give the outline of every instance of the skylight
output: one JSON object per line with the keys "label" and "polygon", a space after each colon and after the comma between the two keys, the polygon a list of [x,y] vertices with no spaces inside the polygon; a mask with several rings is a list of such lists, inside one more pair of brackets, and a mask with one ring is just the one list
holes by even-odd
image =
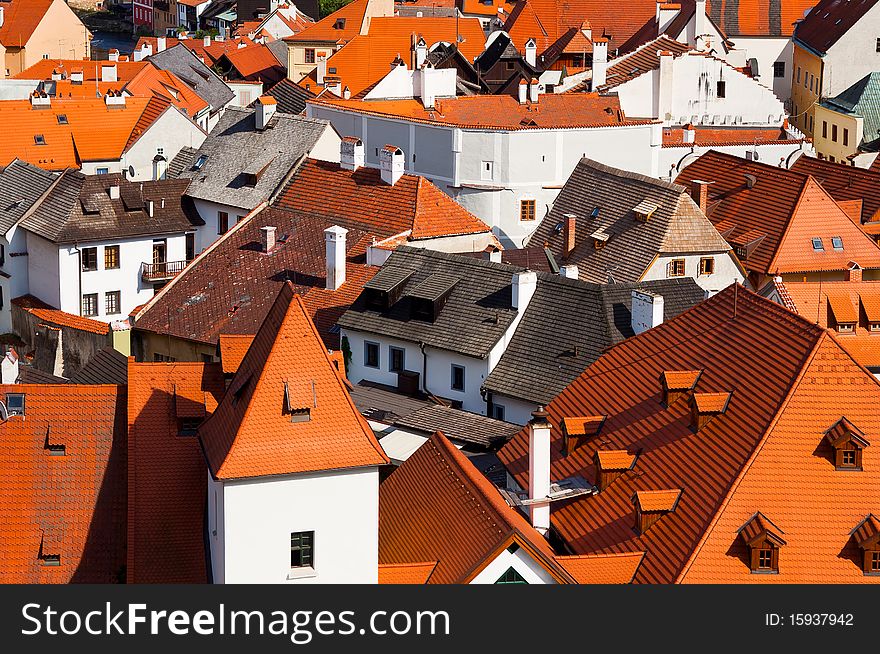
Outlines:
{"label": "skylight", "polygon": [[192,168],[195,172],[201,169],[205,163],[207,159],[207,155],[200,155],[197,159]]}
{"label": "skylight", "polygon": [[44,135],[40,134],[36,134],[35,136],[34,134],[34,141],[36,145],[45,145],[46,143],[44,136]]}
{"label": "skylight", "polygon": [[68,124],[68,119],[66,114],[58,114],[57,117],[56,115],[58,124],[64,125]]}
{"label": "skylight", "polygon": [[842,240],[842,237],[838,236],[834,236],[832,239],[832,245],[835,250],[843,250],[844,248]]}
{"label": "skylight", "polygon": [[824,246],[821,238],[815,236],[812,240],[812,244],[814,251],[824,251]]}

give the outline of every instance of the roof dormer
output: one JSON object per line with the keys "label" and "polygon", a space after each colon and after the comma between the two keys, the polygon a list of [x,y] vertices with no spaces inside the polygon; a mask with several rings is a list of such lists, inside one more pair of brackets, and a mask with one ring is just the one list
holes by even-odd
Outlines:
{"label": "roof dormer", "polygon": [[635,511],[635,521],[634,528],[638,533],[643,534],[655,523],[665,515],[675,511],[682,494],[682,489],[667,489],[665,490],[644,490],[636,491],[631,498]]}
{"label": "roof dormer", "polygon": [[752,573],[775,574],[779,572],[779,549],[787,544],[783,537],[783,532],[760,512],[756,512],[740,529],[738,534],[749,550],[749,566]]}
{"label": "roof dormer", "polygon": [[833,449],[833,461],[837,470],[862,470],[862,452],[864,448],[870,445],[862,431],[856,427],[845,417],[841,418],[825,432],[825,438]]}
{"label": "roof dormer", "polygon": [[407,281],[413,275],[414,271],[390,266],[383,266],[371,280],[364,285],[364,300],[368,308],[382,311],[390,309],[400,299]]}
{"label": "roof dormer", "polygon": [[629,470],[633,469],[637,456],[624,450],[597,450],[594,456],[594,464],[596,468],[596,476],[595,483],[600,492],[609,487],[616,479]]}
{"label": "roof dormer", "polygon": [[566,457],[585,443],[591,438],[598,435],[607,416],[603,415],[596,416],[576,417],[567,417],[562,419],[562,425],[564,440],[564,450]]}
{"label": "roof dormer", "polygon": [[727,409],[733,392],[716,392],[714,393],[694,393],[691,399],[691,404],[692,426],[696,431],[700,431],[712,420],[716,417],[725,413]]}
{"label": "roof dormer", "polygon": [[667,370],[661,373],[660,377],[661,391],[662,395],[661,400],[667,407],[673,404],[682,397],[690,398],[702,374],[702,370],[685,370],[681,371]]}
{"label": "roof dormer", "polygon": [[455,277],[443,274],[431,274],[406,294],[411,300],[411,318],[433,322],[438,318],[449,297],[459,280]]}
{"label": "roof dormer", "polygon": [[645,223],[649,221],[651,217],[660,206],[648,200],[642,200],[633,210],[637,221]]}
{"label": "roof dormer", "polygon": [[827,292],[828,314],[828,319],[829,327],[835,328],[838,333],[849,334],[854,332],[856,324],[858,321],[858,314],[857,310],[854,306],[848,293],[838,292]]}
{"label": "roof dormer", "polygon": [[870,513],[866,518],[859,523],[852,533],[853,539],[858,547],[862,550],[863,556],[863,572],[867,575],[880,575],[880,519]]}

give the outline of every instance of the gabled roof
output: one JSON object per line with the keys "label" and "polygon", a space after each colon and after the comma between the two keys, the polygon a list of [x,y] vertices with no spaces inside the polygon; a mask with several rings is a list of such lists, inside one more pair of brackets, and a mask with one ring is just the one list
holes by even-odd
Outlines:
{"label": "gabled roof", "polygon": [[106,322],[91,319],[52,308],[47,308],[40,306],[31,306],[34,302],[33,296],[22,296],[12,300],[13,303],[45,323],[55,326],[68,328],[93,334],[106,335],[110,332],[110,325]]}
{"label": "gabled roof", "polygon": [[3,2],[4,14],[4,20],[0,30],[0,43],[7,48],[13,48],[24,47],[30,39],[37,28],[43,20],[54,0],[9,0]]}
{"label": "gabled roof", "polygon": [[354,0],[300,32],[284,39],[285,41],[304,42],[322,41],[335,43],[341,41],[346,42],[359,34],[368,6],[369,0]]}
{"label": "gabled roof", "polygon": [[264,44],[254,44],[246,47],[225,52],[218,62],[221,67],[227,64],[238,73],[241,79],[264,82],[266,84],[273,84],[285,78],[286,63],[279,62],[272,50]]}
{"label": "gabled roof", "polygon": [[171,71],[201,97],[210,104],[212,113],[216,112],[227,105],[235,98],[235,94],[217,74],[203,63],[185,45],[179,44],[149,57],[149,61],[159,69]]}
{"label": "gabled roof", "polygon": [[[128,547],[127,582],[132,583],[205,583],[208,579],[206,564],[205,533],[206,478],[204,458],[197,437],[179,435],[179,414],[192,413],[182,409],[201,406],[201,414],[211,415],[226,390],[220,364],[178,362],[174,363],[136,363],[130,358],[128,366]],[[178,403],[178,396],[187,401]]]}
{"label": "gabled roof", "polygon": [[877,0],[861,0],[857,1],[843,0],[820,0],[805,18],[796,26],[793,39],[821,55],[826,52],[842,37],[866,14],[876,5]]}
{"label": "gabled roof", "polygon": [[388,564],[379,564],[378,573],[378,584],[426,584],[437,565],[436,560],[435,562]]}
{"label": "gabled roof", "polygon": [[72,375],[70,381],[74,384],[112,384],[127,385],[127,357],[113,347],[105,347],[95,353],[81,369]]}
{"label": "gabled roof", "polygon": [[[856,226],[814,177],[772,165],[754,162],[712,150],[704,154],[682,171],[675,182],[689,186],[695,179],[709,182],[707,216],[729,242],[736,248],[745,268],[751,272],[767,273],[830,270],[845,270],[851,260],[866,268],[880,267],[880,248]],[[834,249],[832,237],[842,237],[843,249]],[[821,238],[823,250],[813,249],[812,238]],[[747,175],[757,180],[751,185]]]}
{"label": "gabled roof", "polygon": [[4,234],[19,221],[26,212],[32,209],[41,197],[48,192],[56,180],[57,176],[38,167],[15,158],[8,166],[0,172],[0,231]]}
{"label": "gabled roof", "polygon": [[[735,2],[720,0],[706,0],[706,10],[708,15],[724,34],[731,37],[742,36],[789,36],[793,33],[795,24],[803,18],[805,13],[815,4],[817,0],[782,0],[766,3],[755,0],[739,0]],[[694,0],[682,0],[682,11],[693,12]]]}
{"label": "gabled roof", "polygon": [[828,98],[821,101],[821,105],[833,111],[853,116],[860,116],[863,120],[863,134],[862,141],[858,144],[860,151],[876,151],[880,145],[880,72],[872,72],[833,98]]}
{"label": "gabled roof", "polygon": [[467,583],[501,551],[515,542],[523,548],[559,581],[572,584],[573,578],[553,560],[554,553],[547,541],[536,532],[523,516],[505,502],[500,492],[438,431],[379,486],[379,565],[438,561],[426,583]]}
{"label": "gabled roof", "polygon": [[[0,510],[0,583],[117,583],[125,581],[126,463],[125,390],[117,386],[81,386],[70,384],[31,385],[31,384],[0,385],[0,396],[5,401],[7,393],[25,394],[25,417],[11,417],[0,424],[0,491],[3,497]],[[41,558],[60,556],[59,565],[47,565]]]}
{"label": "gabled roof", "polygon": [[[204,38],[196,38],[180,39],[173,37],[166,37],[166,50],[173,48],[178,45],[182,45],[188,50],[194,53],[197,59],[202,59],[207,66],[212,66],[226,52],[238,49],[242,44],[247,45],[253,42],[246,36],[220,39],[214,37],[208,46],[204,46]],[[158,54],[158,48],[157,37],[143,36],[138,39],[134,52],[140,51],[144,44],[150,44],[153,53]]]}
{"label": "gabled roof", "polygon": [[[712,556],[693,580],[760,582],[744,562],[728,554],[738,529],[759,509],[784,529],[791,549],[797,539],[803,558],[780,567],[779,581],[802,582],[864,578],[859,567],[837,558],[858,518],[866,515],[877,494],[867,489],[880,468],[868,476],[841,475],[829,461],[813,454],[825,431],[844,412],[869,434],[880,429],[880,419],[872,409],[880,395],[880,383],[856,364],[823,329],[735,285],[660,326],[614,346],[546,407],[552,427],[551,480],[578,474],[595,479],[593,458],[597,448],[640,451],[632,472],[625,473],[600,493],[552,506],[551,528],[576,554],[648,551],[635,577],[635,583],[673,583],[686,573],[685,567],[699,549],[707,550],[707,532],[713,540]],[[689,403],[682,398],[667,408],[661,401],[659,376],[664,370],[704,369],[697,386],[699,392],[735,391],[727,409],[697,432],[691,429]],[[633,529],[633,494],[640,490],[683,489],[675,509],[640,536]],[[561,420],[570,415],[607,415],[600,440],[589,441],[565,457]],[[522,487],[528,484],[528,431],[524,428],[498,455]],[[754,482],[744,491],[743,481],[753,474]],[[755,347],[768,356],[754,357]],[[714,522],[720,510],[724,524]],[[841,384],[851,390],[841,395]]]}
{"label": "gabled roof", "polygon": [[155,95],[165,98],[175,106],[183,110],[186,115],[192,117],[209,107],[209,103],[181,80],[172,71],[162,70],[148,64],[139,72],[124,86],[123,90],[134,96],[146,96]]}
{"label": "gabled roof", "polygon": [[[297,164],[308,155],[325,132],[332,129],[327,121],[286,114],[277,114],[270,119],[269,127],[261,131],[256,129],[255,110],[235,107],[229,107],[198,150],[183,150],[168,166],[179,178],[192,180],[187,193],[188,197],[239,207],[246,213],[261,203],[269,200]],[[267,166],[252,187],[245,178],[244,172],[252,165]],[[204,156],[202,165],[196,164]]]}
{"label": "gabled roof", "polygon": [[[282,288],[231,382],[227,393],[214,414],[198,431],[211,474],[220,480],[302,473],[380,465],[388,462],[370,427],[358,412],[347,392],[341,375],[335,368],[319,335],[293,285],[287,282]],[[306,412],[306,420],[293,420],[292,415]]]}
{"label": "gabled roof", "polygon": [[[53,74],[60,73],[69,84],[73,71],[81,71],[84,80],[80,86],[85,93],[90,93],[92,98],[95,94],[95,82],[101,83],[102,71],[103,66],[115,66],[117,81],[112,83],[114,89],[136,77],[146,68],[151,67],[148,61],[134,62],[112,62],[108,60],[96,61],[72,59],[51,59],[41,59],[31,66],[13,76],[12,79],[40,80],[45,81],[52,80]],[[72,90],[65,87],[65,91]]]}
{"label": "gabled roof", "polygon": [[[731,248],[693,202],[685,187],[642,175],[610,167],[588,159],[581,159],[554,202],[552,210],[529,239],[531,245],[548,244],[558,262],[578,264],[580,279],[597,283],[626,283],[639,281],[659,253],[694,252],[727,253]],[[575,248],[565,257],[564,232],[561,227],[567,214],[574,214],[576,218]],[[646,223],[635,218],[634,208],[646,200],[657,207]],[[597,231],[611,236],[602,248],[596,248],[592,237]]]}
{"label": "gabled roof", "polygon": [[537,288],[522,319],[501,358],[483,383],[483,387],[491,392],[545,405],[573,381],[609,347],[633,335],[631,324],[631,294],[633,289],[641,289],[662,295],[664,299],[664,321],[673,318],[704,299],[704,292],[692,278],[664,280],[627,284],[598,285],[540,272]]}
{"label": "gabled roof", "polygon": [[606,83],[599,88],[604,92],[651,71],[659,69],[660,65],[659,51],[671,52],[675,57],[687,52],[691,49],[689,45],[677,41],[662,34],[657,38],[641,46],[632,52],[611,61],[606,72]]}
{"label": "gabled roof", "polygon": [[291,114],[300,114],[304,113],[306,105],[306,100],[314,98],[315,94],[299,85],[287,78],[284,78],[268,90],[265,94],[275,98],[278,102],[278,111]]}

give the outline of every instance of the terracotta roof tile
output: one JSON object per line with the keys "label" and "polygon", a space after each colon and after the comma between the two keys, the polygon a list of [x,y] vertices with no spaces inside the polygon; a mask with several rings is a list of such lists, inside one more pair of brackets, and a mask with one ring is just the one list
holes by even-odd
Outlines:
{"label": "terracotta roof tile", "polygon": [[[11,417],[0,424],[0,493],[4,497],[0,509],[0,579],[1,583],[117,583],[125,581],[125,542],[126,502],[125,497],[126,435],[124,415],[125,387],[114,386],[61,384],[39,385],[17,384],[0,386],[0,395],[5,401],[7,392],[25,394],[26,417]],[[39,555],[60,557],[60,565],[45,565]],[[64,445],[63,455],[53,455],[52,448]]]}
{"label": "terracotta roof tile", "polygon": [[206,465],[198,440],[193,436],[180,436],[177,414],[178,397],[189,397],[194,402],[200,398],[203,403],[200,415],[209,414],[226,391],[220,364],[188,363],[138,363],[128,360],[128,420],[129,442],[128,471],[128,546],[127,581],[131,583],[204,583],[207,579],[204,527],[206,495]]}
{"label": "terracotta roof tile", "polygon": [[805,18],[796,27],[794,33],[794,39],[798,42],[821,54],[825,53],[865,15],[873,8],[878,0],[862,0],[858,2],[851,2],[847,0],[820,0]]}
{"label": "terracotta roof tile", "polygon": [[[715,24],[728,36],[789,36],[793,33],[795,23],[803,18],[805,12],[810,10],[817,0],[780,0],[776,2],[765,2],[761,0],[706,0],[706,11]],[[688,6],[691,13],[693,12],[693,0],[683,0],[682,7]]]}
{"label": "terracotta roof tile", "polygon": [[231,374],[236,372],[253,340],[254,336],[249,335],[220,334],[219,341],[221,363],[224,374]]}
{"label": "terracotta roof tile", "polygon": [[4,3],[4,20],[0,30],[0,43],[8,48],[24,46],[29,40],[38,26],[42,21],[54,0],[12,0]]}
{"label": "terracotta roof tile", "polygon": [[800,156],[790,168],[803,174],[812,175],[816,180],[842,207],[845,201],[861,201],[861,223],[880,219],[880,170],[866,169],[853,166],[846,166],[809,156]]}
{"label": "terracotta roof tile", "polygon": [[220,61],[222,67],[224,58],[237,71],[241,78],[246,80],[261,81],[269,85],[274,84],[285,78],[285,68],[266,45],[260,44],[254,44],[247,47],[226,51]]}
{"label": "terracotta roof tile", "polygon": [[380,564],[378,570],[378,584],[426,584],[437,565],[436,561],[434,562],[390,564]]}
{"label": "terracotta roof tile", "polygon": [[757,144],[798,142],[802,139],[790,139],[782,127],[757,128],[723,127],[705,127],[693,125],[695,138],[694,143],[684,143],[684,129],[671,127],[664,128],[663,135],[663,147],[691,147],[695,145],[699,147],[719,147],[731,145]]}
{"label": "terracotta roof tile", "polygon": [[75,85],[94,98],[95,88],[95,82],[101,82],[102,66],[115,65],[117,81],[112,83],[114,88],[119,88],[136,77],[145,69],[153,68],[148,61],[134,62],[93,61],[72,59],[42,59],[36,63],[13,76],[13,79],[29,79],[47,81],[52,79],[53,73],[59,72],[65,76],[65,80],[69,85],[72,72],[79,71],[83,73],[83,84]]}
{"label": "terracotta roof tile", "polygon": [[24,309],[46,323],[58,326],[66,327],[95,334],[104,335],[109,334],[110,328],[108,323],[72,314],[56,309],[34,308],[26,308]]}
{"label": "terracotta roof tile", "polygon": [[[355,407],[302,301],[288,282],[282,288],[229,386],[229,390],[216,411],[198,431],[212,475],[220,479],[231,479],[380,465],[388,462],[371,429]],[[290,417],[299,410],[307,411],[307,420],[294,420]]]}
{"label": "terracotta roof tile", "polygon": [[625,450],[605,450],[601,449],[596,452],[596,458],[603,470],[627,470],[631,468],[636,459],[636,455],[632,454]]}
{"label": "terracotta roof tile", "polygon": [[702,393],[698,392],[693,394],[693,400],[698,412],[712,414],[725,412],[731,399],[732,393],[728,392]]}
{"label": "terracotta roof tile", "polygon": [[703,371],[701,370],[688,370],[684,371],[666,370],[661,373],[661,381],[667,389],[674,390],[692,390],[696,385]]}
{"label": "terracotta roof tile", "polygon": [[670,489],[666,490],[639,490],[634,493],[634,500],[643,512],[668,512],[673,511],[678,503],[682,493],[681,489]]}
{"label": "terracotta roof tile", "polygon": [[339,41],[347,42],[359,34],[367,8],[368,0],[356,0],[343,6],[339,9],[311,26],[294,35],[285,37],[284,41],[303,41],[307,42],[322,41],[335,43]]}
{"label": "terracotta roof tile", "polygon": [[557,556],[556,561],[580,584],[626,584],[631,583],[645,555],[644,551],[634,553],[627,553],[596,555]]}
{"label": "terracotta roof tile", "polygon": [[831,311],[837,323],[854,323],[858,321],[858,313],[851,300],[848,293],[842,292],[838,292],[832,288],[831,290],[826,293]]}
{"label": "terracotta roof tile", "polygon": [[146,96],[155,95],[165,99],[175,106],[183,110],[188,116],[192,117],[209,107],[209,103],[175,75],[169,71],[157,69],[153,66],[146,66],[125,85],[124,90],[135,96]]}

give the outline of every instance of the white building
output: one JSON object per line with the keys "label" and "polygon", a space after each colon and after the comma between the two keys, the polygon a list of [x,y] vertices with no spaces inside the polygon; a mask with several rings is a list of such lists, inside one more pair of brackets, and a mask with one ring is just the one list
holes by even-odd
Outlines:
{"label": "white building", "polygon": [[378,578],[378,512],[379,466],[389,463],[370,429],[359,415],[302,302],[290,283],[284,285],[230,384],[223,400],[198,432],[208,463],[208,528],[212,576],[214,583],[376,583]]}

